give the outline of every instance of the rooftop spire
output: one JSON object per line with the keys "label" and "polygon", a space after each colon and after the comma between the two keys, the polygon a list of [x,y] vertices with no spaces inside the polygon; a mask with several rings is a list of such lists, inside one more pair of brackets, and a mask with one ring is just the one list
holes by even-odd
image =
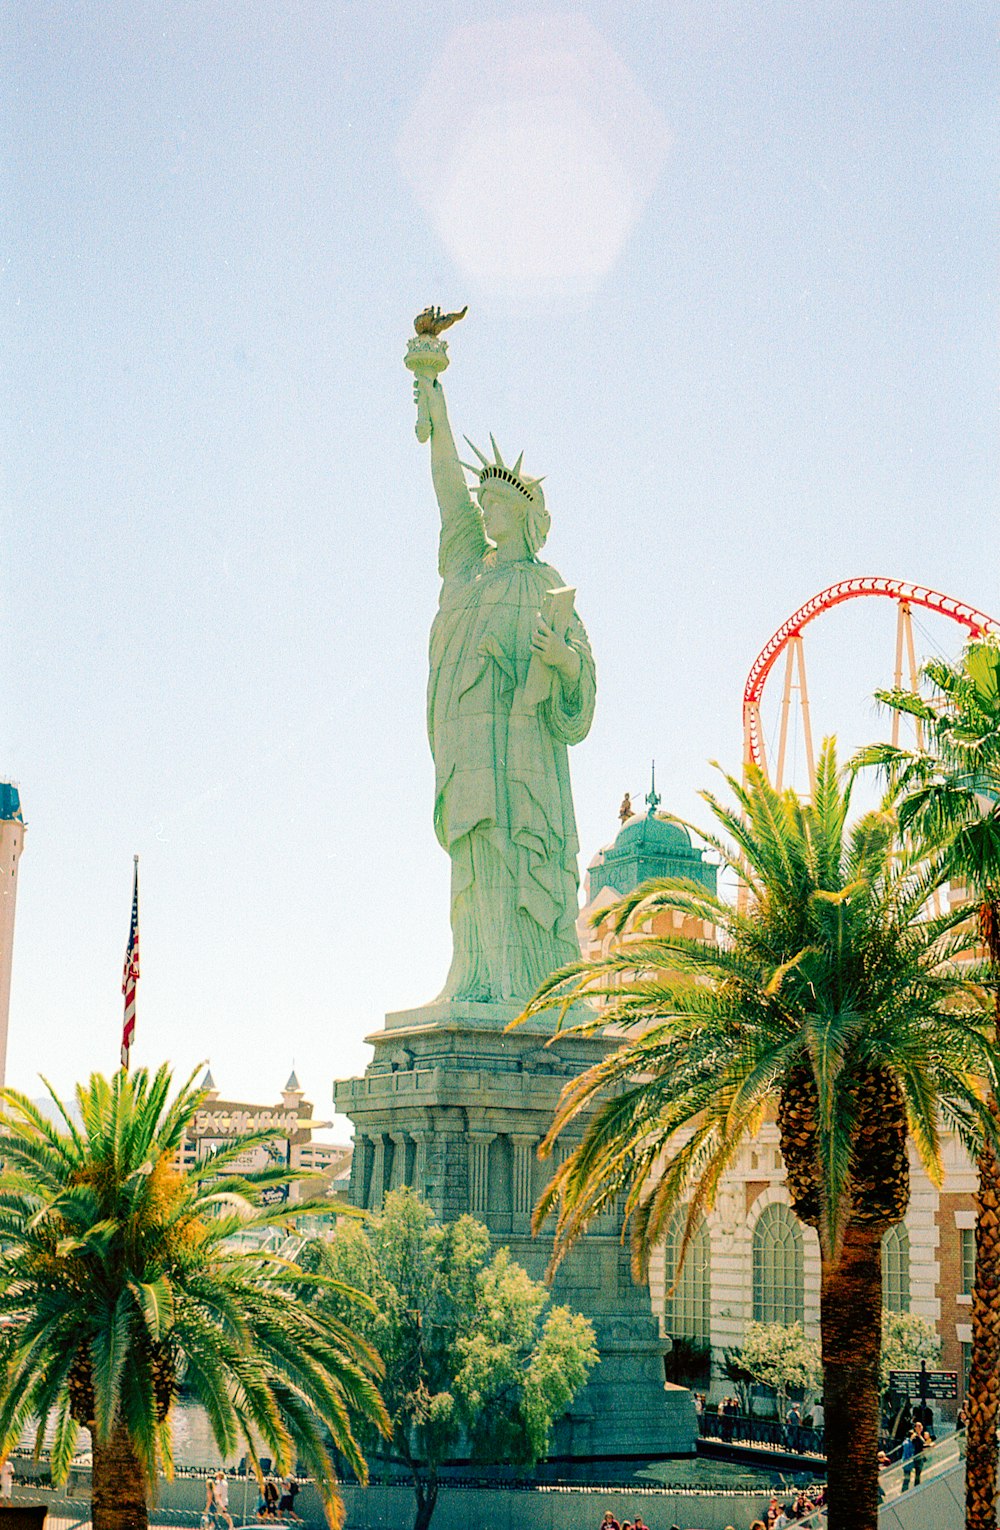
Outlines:
{"label": "rooftop spire", "polygon": [[660,795],[656,793],[655,778],[655,761],[653,759],[651,769],[651,788],[645,799],[650,817],[654,815],[662,800]]}

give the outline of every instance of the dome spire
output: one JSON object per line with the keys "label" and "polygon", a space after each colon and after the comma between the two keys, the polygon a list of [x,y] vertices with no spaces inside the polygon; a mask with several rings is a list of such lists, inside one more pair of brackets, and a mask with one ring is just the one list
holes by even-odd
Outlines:
{"label": "dome spire", "polygon": [[645,799],[648,809],[648,815],[653,817],[662,800],[660,795],[656,793],[655,778],[655,760],[653,760],[651,770],[651,788]]}

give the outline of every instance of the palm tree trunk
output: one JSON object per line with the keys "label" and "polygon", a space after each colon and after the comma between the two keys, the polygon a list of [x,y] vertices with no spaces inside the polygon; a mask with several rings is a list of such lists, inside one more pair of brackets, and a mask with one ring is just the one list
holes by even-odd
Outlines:
{"label": "palm tree trunk", "polygon": [[100,1445],[92,1430],[92,1530],[148,1530],[148,1512],[145,1476],[126,1430],[117,1422],[108,1439]]}
{"label": "palm tree trunk", "polygon": [[[1000,1162],[990,1143],[985,1143],[977,1159],[978,1187],[976,1196],[975,1273],[972,1313],[972,1361],[965,1405],[967,1416],[966,1483],[966,1530],[996,1530],[997,1466],[998,1457],[997,1426],[1000,1413]],[[995,1096],[990,1103],[994,1116],[1000,1112]]]}
{"label": "palm tree trunk", "polygon": [[878,1495],[879,1375],[882,1318],[881,1225],[853,1222],[847,1227],[842,1254],[836,1265],[824,1267],[822,1275],[821,1322],[825,1423],[824,1430],[828,1475],[828,1530],[877,1530]]}

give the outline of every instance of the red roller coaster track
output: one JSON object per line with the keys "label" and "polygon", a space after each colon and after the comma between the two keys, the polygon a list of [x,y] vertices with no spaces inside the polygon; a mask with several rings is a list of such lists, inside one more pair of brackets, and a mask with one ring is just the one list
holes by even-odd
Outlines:
{"label": "red roller coaster track", "polygon": [[878,596],[892,599],[906,616],[912,606],[930,610],[951,618],[976,636],[989,632],[1000,632],[1000,623],[971,606],[929,588],[899,580],[868,576],[841,581],[812,597],[781,625],[755,659],[748,676],[743,699],[745,758],[766,769],[759,706],[764,686],[769,674],[782,652],[791,644],[797,646],[801,694],[805,702],[805,682],[800,640],[803,628],[821,614],[849,600],[861,597]]}

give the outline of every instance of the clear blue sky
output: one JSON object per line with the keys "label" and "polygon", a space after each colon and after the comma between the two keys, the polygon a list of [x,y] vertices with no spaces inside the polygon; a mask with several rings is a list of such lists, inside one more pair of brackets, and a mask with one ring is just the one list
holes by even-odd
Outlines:
{"label": "clear blue sky", "polygon": [[[137,1060],[210,1061],[224,1093],[273,1097],[293,1063],[324,1114],[333,1077],[360,1070],[383,1012],[431,998],[448,968],[447,862],[431,831],[432,774],[423,720],[427,630],[436,604],[435,508],[401,358],[413,315],[428,302],[469,306],[446,381],[455,426],[482,442],[490,432],[545,480],[554,526],[546,553],[578,595],[599,663],[598,717],[572,761],[584,861],[613,833],[623,788],[643,794],[654,754],[666,806],[693,815],[713,757],[739,768],[741,687],[756,650],[798,604],[836,578],[874,572],[926,582],[999,615],[996,466],[996,17],[986,4],[600,3],[544,12],[485,2],[11,3],[2,3],[3,593],[0,770],[20,782],[29,831],[21,868],[8,1075],[34,1094],[43,1068],[60,1088],[116,1060],[133,851],[142,856],[142,952]],[[879,729],[867,696],[891,669],[892,610],[867,602],[814,628],[809,659],[817,722],[853,743]],[[928,622],[920,642],[946,647],[956,636]]]}

